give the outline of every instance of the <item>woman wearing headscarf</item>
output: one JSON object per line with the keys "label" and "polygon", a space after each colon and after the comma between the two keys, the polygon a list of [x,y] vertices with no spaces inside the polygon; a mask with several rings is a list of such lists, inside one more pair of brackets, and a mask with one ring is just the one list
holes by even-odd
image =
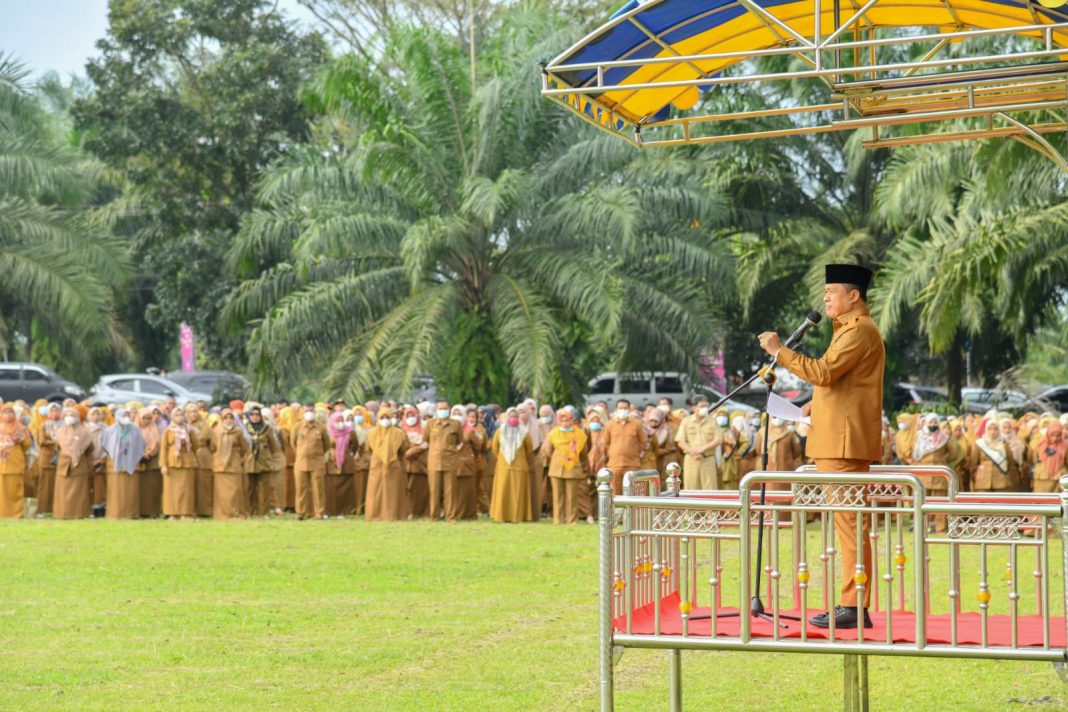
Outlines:
{"label": "woman wearing headscarf", "polygon": [[918,415],[910,413],[899,413],[896,418],[897,430],[895,434],[895,453],[899,464],[912,464],[912,459],[918,426]]}
{"label": "woman wearing headscarf", "polygon": [[262,408],[262,416],[267,423],[278,445],[277,449],[272,454],[271,463],[272,467],[268,497],[268,508],[272,514],[279,516],[284,513],[285,500],[286,450],[285,437],[277,424],[275,412],[282,413],[281,406],[276,405],[269,408]]}
{"label": "woman wearing headscarf", "polygon": [[27,427],[17,421],[14,404],[5,403],[0,406],[0,518],[22,518],[24,514],[25,477],[28,467],[28,452],[32,444],[32,437]]}
{"label": "woman wearing headscarf", "polygon": [[1068,448],[1063,436],[1063,427],[1058,421],[1054,420],[1047,425],[1045,434],[1035,440],[1035,462],[1032,479],[1032,490],[1037,493],[1048,493],[1059,492],[1059,479],[1068,473],[1066,465],[1066,452]]}
{"label": "woman wearing headscarf", "polygon": [[355,472],[353,477],[355,502],[354,515],[359,516],[364,515],[367,495],[367,487],[371,458],[369,449],[367,445],[367,436],[374,424],[374,419],[370,411],[363,406],[356,405],[353,409],[353,427],[354,435],[358,438],[360,447],[354,463]]}
{"label": "woman wearing headscarf", "polygon": [[384,405],[378,412],[378,423],[367,436],[367,444],[371,454],[371,462],[366,500],[366,521],[402,520],[409,518],[410,510],[407,492],[407,479],[402,462],[410,443],[403,430],[393,424],[393,410]]}
{"label": "woman wearing headscarf", "polygon": [[197,516],[204,517],[211,517],[213,513],[213,460],[210,444],[212,426],[207,418],[201,412],[194,403],[187,403],[184,409],[187,422],[191,430],[195,431],[197,436],[196,454],[197,458],[195,500],[195,511]]}
{"label": "woman wearing headscarf", "polygon": [[408,440],[408,446],[405,451],[403,460],[407,479],[407,490],[412,518],[427,517],[429,512],[429,490],[427,470],[427,452],[429,445],[424,440],[424,430],[421,412],[415,406],[406,406],[403,412],[403,419],[400,425]]}
{"label": "woman wearing headscarf", "polygon": [[192,519],[196,514],[196,498],[199,437],[199,432],[187,422],[186,412],[180,408],[174,408],[171,413],[171,421],[163,435],[160,454],[161,473],[163,478],[163,513],[169,519],[179,518]]}
{"label": "woman wearing headscarf", "polygon": [[1003,491],[1013,491],[1019,488],[1019,471],[1014,457],[1002,438],[998,423],[991,417],[980,422],[977,431],[976,447],[972,450],[972,461],[970,467],[972,473],[972,490],[978,492]]}
{"label": "woman wearing headscarf", "polygon": [[1006,444],[1016,463],[1020,476],[1020,486],[1025,489],[1030,489],[1030,475],[1031,463],[1026,443],[1018,436],[1018,422],[1009,416],[1005,415],[999,418],[998,424],[1001,431],[1002,439]]}
{"label": "woman wearing headscarf", "polygon": [[249,453],[246,459],[246,493],[248,498],[244,511],[252,516],[266,516],[269,511],[271,481],[275,468],[275,453],[281,449],[274,432],[263,416],[262,407],[257,404],[249,404],[246,414],[246,430],[248,437]]}
{"label": "woman wearing headscarf", "polygon": [[473,519],[477,518],[477,492],[475,484],[477,462],[481,459],[485,443],[478,428],[478,417],[476,411],[466,412],[463,406],[457,406],[452,409],[454,416],[462,416],[462,446],[457,458],[456,489],[453,500],[455,511],[446,514],[449,520]]}
{"label": "woman wearing headscarf", "polygon": [[250,451],[245,434],[237,425],[234,412],[227,407],[221,413],[220,422],[212,431],[209,444],[213,457],[213,517],[217,519],[245,518],[247,514],[246,509],[248,500],[244,462]]}
{"label": "woman wearing headscarf", "polygon": [[62,424],[62,409],[59,403],[49,403],[41,407],[44,413],[38,429],[34,433],[39,452],[38,462],[39,466],[36,490],[38,499],[37,516],[41,517],[47,514],[51,514],[53,510],[55,479],[58,454],[55,438],[56,433]]}
{"label": "woman wearing headscarf", "polygon": [[295,483],[294,474],[295,452],[292,443],[292,436],[293,430],[299,419],[299,404],[289,404],[282,407],[278,416],[278,423],[279,435],[282,441],[283,451],[285,462],[284,483],[278,501],[278,508],[289,511],[295,511]]}
{"label": "woman wearing headscarf", "polygon": [[351,516],[355,508],[355,491],[354,487],[355,459],[359,451],[359,441],[353,431],[353,425],[346,421],[344,411],[335,411],[329,416],[328,431],[334,442],[334,447],[327,460],[325,483],[326,515],[340,517]]}
{"label": "woman wearing headscarf", "polygon": [[[574,422],[574,412],[564,407],[557,415],[558,425],[548,433],[542,449],[542,455],[549,463],[549,477],[552,489],[553,505],[552,509],[554,524],[571,524],[577,522],[579,515],[579,501],[586,493],[582,491],[587,476],[582,461],[588,439],[585,433]],[[654,409],[651,414],[663,416],[662,412]]]}
{"label": "woman wearing headscarf", "polygon": [[[933,413],[928,413],[921,418],[916,434],[910,463],[914,465],[935,465],[948,466],[952,450],[956,450],[956,443],[941,429],[938,416]],[[948,481],[942,477],[924,476],[919,478],[928,495],[944,497],[948,492]],[[935,515],[934,520],[936,531],[943,533],[946,529],[946,515]]]}
{"label": "woman wearing headscarf", "polygon": [[163,489],[162,476],[159,469],[161,433],[156,416],[152,408],[146,407],[138,410],[138,425],[145,442],[145,451],[138,469],[141,518],[156,518],[162,516],[162,499]]}
{"label": "woman wearing headscarf", "polygon": [[490,517],[499,522],[521,522],[534,520],[530,490],[535,464],[533,443],[528,431],[521,426],[519,409],[511,407],[506,413],[504,422],[495,433],[491,448],[496,458],[496,470],[494,478]]}
{"label": "woman wearing headscarf", "polygon": [[483,423],[484,421],[483,414],[478,406],[469,403],[467,413],[475,413],[474,427],[480,438],[482,445],[481,452],[475,461],[475,482],[476,504],[476,515],[489,513],[489,494],[486,488],[486,480],[488,468],[488,454],[490,438]]}
{"label": "woman wearing headscarf", "polygon": [[[607,455],[603,441],[606,413],[595,406],[586,409],[586,416],[583,427],[588,439],[585,456],[587,476],[585,488],[586,492],[584,497],[579,497],[579,516],[591,524],[595,521],[594,513],[596,498],[596,474],[606,465]],[[671,442],[675,443],[673,435]]]}
{"label": "woman wearing headscarf", "polygon": [[93,461],[95,456],[93,437],[87,426],[82,422],[80,413],[77,408],[72,407],[62,410],[63,424],[55,432],[55,441],[57,448],[57,459],[53,516],[57,519],[76,519],[89,517],[91,512],[90,492],[89,492]]}
{"label": "woman wearing headscarf", "polygon": [[90,484],[90,489],[93,517],[99,517],[103,516],[107,501],[106,490],[106,482],[107,478],[104,460],[106,456],[102,447],[102,435],[108,426],[106,422],[106,409],[101,407],[93,407],[88,410],[86,424],[94,440],[94,451],[96,455],[92,464],[92,478]]}
{"label": "woman wearing headscarf", "polygon": [[138,470],[145,448],[145,442],[141,430],[133,421],[130,409],[120,408],[116,410],[116,423],[105,430],[102,439],[102,447],[106,455],[106,465],[108,481],[106,515],[108,519],[136,519],[140,517],[140,492]]}

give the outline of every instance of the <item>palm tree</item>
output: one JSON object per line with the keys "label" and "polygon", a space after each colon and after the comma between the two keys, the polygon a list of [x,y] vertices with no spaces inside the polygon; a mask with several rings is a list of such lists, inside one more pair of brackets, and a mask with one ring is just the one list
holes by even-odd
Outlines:
{"label": "palm tree", "polygon": [[124,279],[127,268],[125,247],[90,217],[88,210],[98,183],[97,169],[61,138],[51,117],[43,110],[27,86],[28,71],[12,58],[0,56],[0,274],[4,275],[0,283],[0,341],[5,359],[12,356],[13,346],[24,345],[24,355],[30,357],[33,335],[44,335],[66,354],[76,352],[93,357],[122,348],[124,343],[114,312],[114,291]]}
{"label": "palm tree", "polygon": [[942,144],[898,150],[876,195],[879,217],[902,235],[889,253],[874,295],[878,323],[885,332],[901,327],[906,316],[918,312],[918,326],[934,353],[948,356],[950,396],[958,398],[961,381],[961,348],[965,339],[988,339],[1000,333],[999,348],[1023,355],[1028,337],[1044,323],[1058,316],[1068,278],[1068,205],[1064,199],[1065,177],[1056,165],[1022,145],[1000,140],[980,143]]}
{"label": "palm tree", "polygon": [[[322,108],[321,141],[273,168],[261,187],[261,207],[248,220],[231,258],[248,278],[233,294],[222,317],[234,329],[253,323],[248,345],[255,370],[263,377],[293,383],[293,375],[320,369],[328,389],[359,396],[377,389],[403,394],[417,374],[445,368],[444,355],[490,360],[465,383],[464,397],[507,396],[507,388],[545,395],[561,379],[574,392],[579,388],[561,334],[576,323],[616,354],[616,364],[696,370],[696,353],[712,336],[711,295],[728,284],[729,262],[725,248],[710,236],[726,211],[697,151],[641,153],[577,123],[540,97],[530,68],[564,44],[547,13],[516,10],[480,59],[479,84],[472,87],[467,57],[438,32],[406,29],[391,36],[382,61],[375,66],[353,56],[340,59],[325,73],[311,100]],[[505,373],[505,392],[492,382]]]}

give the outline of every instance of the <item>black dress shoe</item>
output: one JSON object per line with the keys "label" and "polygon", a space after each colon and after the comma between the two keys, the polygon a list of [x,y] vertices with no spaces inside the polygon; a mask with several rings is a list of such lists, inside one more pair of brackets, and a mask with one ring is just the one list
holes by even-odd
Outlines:
{"label": "black dress shoe", "polygon": [[[834,614],[834,622],[836,629],[855,629],[857,625],[856,607],[850,607],[836,606]],[[829,613],[823,613],[812,617],[809,621],[811,625],[820,628],[830,628]],[[863,624],[864,628],[872,628],[873,624],[866,608],[863,612],[864,623]]]}

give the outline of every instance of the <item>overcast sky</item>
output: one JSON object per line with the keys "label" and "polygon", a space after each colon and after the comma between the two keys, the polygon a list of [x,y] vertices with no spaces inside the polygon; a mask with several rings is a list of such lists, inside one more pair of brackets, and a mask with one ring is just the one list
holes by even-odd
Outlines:
{"label": "overcast sky", "polygon": [[[107,0],[0,0],[0,55],[18,57],[30,68],[35,76],[54,69],[65,77],[71,73],[84,75],[85,61],[95,53],[94,43],[105,34],[107,26]],[[293,0],[280,0],[279,5],[290,15],[305,19],[310,16]]]}

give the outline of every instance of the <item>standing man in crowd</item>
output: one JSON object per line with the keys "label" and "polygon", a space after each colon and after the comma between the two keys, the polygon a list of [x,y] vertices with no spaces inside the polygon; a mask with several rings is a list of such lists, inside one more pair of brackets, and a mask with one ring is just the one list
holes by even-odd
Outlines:
{"label": "standing man in crowd", "polygon": [[709,403],[706,397],[698,396],[693,403],[693,413],[685,418],[680,424],[676,436],[676,442],[680,451],[684,454],[683,473],[684,488],[700,490],[720,490],[719,474],[715,455],[716,449],[722,446],[723,438],[719,428],[709,412]]}
{"label": "standing man in crowd", "polygon": [[603,446],[607,455],[607,466],[612,472],[612,483],[613,493],[617,495],[622,494],[623,475],[628,471],[641,469],[641,455],[649,442],[644,425],[639,418],[632,418],[630,413],[632,405],[627,399],[620,399],[616,404],[616,411],[604,431]]}
{"label": "standing man in crowd", "polygon": [[[826,266],[823,302],[827,316],[833,320],[833,338],[823,357],[814,360],[780,344],[778,333],[766,332],[758,336],[761,347],[792,373],[815,386],[812,401],[802,409],[805,415],[811,414],[812,422],[805,453],[814,460],[818,472],[868,473],[870,464],[880,460],[885,351],[883,341],[865,302],[873,272],[860,266],[832,264]],[[844,581],[840,604],[835,610],[813,617],[810,622],[816,627],[829,627],[831,615],[837,629],[852,629],[861,624],[866,628],[873,626],[868,612],[871,588],[871,554],[867,519],[863,518],[860,539],[861,556],[858,561],[857,513],[842,511],[835,514],[835,527],[844,567]],[[863,588],[863,600],[858,600],[858,586]],[[858,621],[858,607],[862,608],[863,621]]]}
{"label": "standing man in crowd", "polygon": [[298,518],[305,519],[312,517],[326,519],[325,498],[325,459],[332,447],[332,442],[325,426],[316,419],[314,403],[308,403],[302,414],[302,421],[294,426],[291,436],[292,445],[295,452],[294,472],[295,484],[295,502]]}
{"label": "standing man in crowd", "polygon": [[463,447],[463,425],[450,417],[449,403],[445,401],[438,401],[436,405],[435,417],[426,423],[423,438],[427,446],[427,471],[429,495],[429,520],[436,521],[446,513],[455,513],[458,509],[453,499],[457,496],[455,481],[459,452]]}

